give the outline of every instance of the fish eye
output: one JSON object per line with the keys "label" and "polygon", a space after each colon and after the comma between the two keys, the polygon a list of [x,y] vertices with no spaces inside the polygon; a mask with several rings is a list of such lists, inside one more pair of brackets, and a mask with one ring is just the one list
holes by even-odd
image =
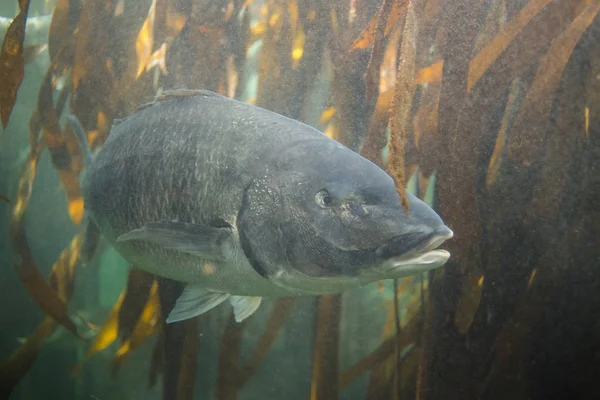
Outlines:
{"label": "fish eye", "polygon": [[331,206],[333,203],[333,197],[325,190],[321,190],[316,194],[315,199],[316,202],[320,207],[325,208]]}

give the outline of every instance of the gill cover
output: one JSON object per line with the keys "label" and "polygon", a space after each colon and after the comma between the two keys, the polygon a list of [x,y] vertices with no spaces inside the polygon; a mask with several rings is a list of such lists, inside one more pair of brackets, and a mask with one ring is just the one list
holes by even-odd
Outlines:
{"label": "gill cover", "polygon": [[[344,287],[354,287],[359,281],[350,274],[345,274],[343,270],[353,264],[362,263],[360,253],[344,253],[319,237],[309,222],[303,219],[300,210],[307,205],[298,203],[298,196],[288,192],[291,188],[296,187],[293,191],[302,190],[297,187],[298,179],[286,172],[285,179],[280,179],[276,176],[271,176],[255,181],[246,189],[238,219],[238,232],[242,249],[253,268],[262,276],[278,286],[298,294],[312,295],[338,292]],[[332,285],[332,278],[336,279],[336,285]],[[278,172],[279,177],[284,176]]]}

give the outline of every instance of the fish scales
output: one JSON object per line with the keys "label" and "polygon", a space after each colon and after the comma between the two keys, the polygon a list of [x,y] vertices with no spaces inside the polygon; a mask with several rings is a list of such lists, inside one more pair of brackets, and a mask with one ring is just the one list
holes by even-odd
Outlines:
{"label": "fish scales", "polygon": [[[250,109],[244,104],[210,96],[195,96],[155,104],[138,111],[116,125],[86,175],[84,189],[86,207],[111,244],[122,249],[147,270],[180,280],[192,274],[198,281],[213,285],[214,289],[222,289],[222,283],[233,284],[240,292],[254,294],[267,282],[253,272],[216,268],[209,277],[201,266],[214,264],[213,260],[206,260],[144,242],[119,245],[115,243],[117,237],[141,226],[150,221],[173,220],[211,225],[226,223],[235,228],[245,188],[254,181],[260,188],[260,182],[269,168],[278,168],[279,159],[273,157],[297,143],[307,141],[322,141],[323,148],[337,145],[323,134],[304,124],[257,108]],[[275,294],[282,291],[267,285]],[[181,271],[175,265],[185,266]]]}
{"label": "fish scales", "polygon": [[[243,104],[233,106],[217,98],[199,96],[155,104],[134,114],[114,128],[104,147],[103,156],[95,161],[89,175],[95,186],[89,197],[92,212],[98,207],[118,208],[124,201],[128,207],[121,216],[112,215],[111,226],[120,234],[144,221],[160,218],[182,219],[210,223],[228,215],[227,223],[234,225],[244,189],[252,180],[262,176],[274,154],[280,153],[299,139],[324,140],[325,136],[301,123],[289,119],[297,130],[293,131],[268,115],[250,116]],[[95,203],[95,198],[102,198],[102,202]],[[113,193],[103,198],[113,188]]]}

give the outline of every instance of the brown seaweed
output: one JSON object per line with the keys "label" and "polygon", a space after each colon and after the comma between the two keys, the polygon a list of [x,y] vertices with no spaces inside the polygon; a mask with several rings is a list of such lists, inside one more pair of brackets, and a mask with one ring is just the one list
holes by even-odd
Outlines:
{"label": "brown seaweed", "polygon": [[122,306],[119,312],[118,319],[118,324],[119,336],[123,341],[131,336],[141,315],[147,304],[154,282],[154,277],[142,270],[134,268],[129,272]]}
{"label": "brown seaweed", "polygon": [[114,342],[118,337],[119,326],[118,321],[119,312],[126,292],[122,292],[119,298],[113,307],[100,329],[96,337],[87,352],[84,360],[80,363],[76,365],[72,371],[72,375],[77,375],[81,370],[85,362],[86,362],[95,354],[104,350]]}
{"label": "brown seaweed", "polygon": [[380,69],[384,53],[382,50],[384,43],[383,39],[385,30],[392,6],[396,2],[393,0],[384,0],[377,14],[377,20],[373,40],[373,48],[371,53],[369,62],[367,66],[365,74],[366,86],[366,94],[367,100],[377,95],[379,83]]}
{"label": "brown seaweed", "polygon": [[[402,18],[407,1],[403,0],[393,0],[391,1],[383,1],[381,7],[386,6],[385,13],[378,12],[354,41],[351,46],[351,50],[357,50],[372,47],[378,44],[378,40],[383,42],[383,39],[391,32],[394,27],[400,20]],[[382,24],[378,24],[381,19],[383,23],[382,15],[386,21]],[[390,7],[385,4],[391,4],[391,7]],[[380,32],[378,34],[378,28]]]}
{"label": "brown seaweed", "polygon": [[[156,280],[153,280],[143,308],[135,320],[136,322],[134,328],[126,337],[112,359],[113,375],[117,372],[118,367],[124,362],[131,353],[149,338],[155,336],[160,331],[162,323],[160,309],[160,303],[158,291],[158,284]],[[121,310],[127,309],[122,306]]]}
{"label": "brown seaweed", "polygon": [[26,21],[29,8],[29,0],[23,0],[19,2],[20,12],[14,19],[8,28],[3,40],[0,52],[0,117],[4,130],[6,128],[16,100],[18,89],[24,77],[24,70],[25,60],[23,55],[24,47]]}
{"label": "brown seaweed", "polygon": [[[600,4],[590,4],[560,35],[555,38],[547,52],[539,62],[539,66],[534,79],[522,104],[513,124],[513,133],[510,138],[509,145],[509,155],[512,161],[525,165],[529,165],[538,159],[537,152],[539,143],[544,143],[543,137],[546,133],[556,89],[560,81],[561,75],[571,57],[573,50],[600,10]],[[561,191],[561,187],[556,187],[557,191]]]}
{"label": "brown seaweed", "polygon": [[50,335],[55,328],[56,324],[52,318],[46,317],[42,323],[38,325],[35,331],[27,337],[26,343],[16,350],[4,361],[0,365],[0,398],[4,399],[8,399],[13,389],[19,381],[27,372],[31,367],[35,361],[46,337]]}
{"label": "brown seaweed", "polygon": [[[50,312],[27,339],[24,344],[13,352],[8,359],[0,363],[0,397],[7,397],[21,378],[33,364],[45,340],[52,332],[58,322],[69,329],[69,324],[65,323],[66,315],[66,310],[51,310],[55,313],[63,311],[65,316],[56,318]],[[80,249],[83,236],[83,230],[75,236],[70,244],[61,253],[51,270],[49,280],[49,289],[55,293],[62,302],[68,302],[73,294],[73,286],[74,272],[78,262]],[[77,332],[74,324],[72,332]],[[43,295],[43,290],[38,292]],[[43,301],[48,302],[45,298]]]}
{"label": "brown seaweed", "polygon": [[20,280],[34,300],[49,316],[62,325],[75,335],[78,335],[76,326],[69,315],[66,303],[66,294],[61,297],[50,285],[42,275],[35,263],[25,234],[24,219],[27,206],[31,196],[37,162],[43,146],[36,134],[41,128],[41,120],[36,110],[30,122],[31,136],[36,141],[32,142],[29,156],[22,170],[17,199],[13,207],[11,223],[11,247],[16,253],[15,267]]}
{"label": "brown seaweed", "polygon": [[251,378],[263,361],[272,345],[277,338],[287,319],[291,308],[293,305],[293,298],[283,298],[277,300],[265,327],[263,333],[258,340],[256,345],[245,364],[240,367],[240,377],[237,383],[238,390],[242,388],[247,381]]}
{"label": "brown seaweed", "polygon": [[340,294],[320,296],[317,300],[316,329],[314,343],[313,368],[311,384],[310,400],[321,400],[338,398],[339,394],[339,377],[338,364],[340,317],[341,298]]}
{"label": "brown seaweed", "polygon": [[[457,236],[446,245],[453,257],[447,265],[424,280],[421,296],[403,281],[395,295],[411,294],[397,329],[393,325],[399,310],[382,300],[388,312],[379,347],[343,372],[338,363],[343,326],[341,295],[319,297],[315,303],[310,398],[337,398],[343,389],[368,373],[367,398],[530,397],[537,373],[530,365],[530,359],[544,360],[544,343],[532,334],[544,327],[561,292],[572,290],[560,282],[574,282],[591,294],[595,273],[586,269],[590,282],[577,281],[572,271],[585,268],[585,256],[596,259],[598,173],[593,166],[598,157],[598,41],[584,39],[593,34],[600,6],[588,0],[468,1],[267,0],[262,5],[243,0],[195,1],[103,1],[57,0],[47,45],[51,61],[30,120],[30,149],[14,199],[10,232],[16,270],[24,287],[47,316],[22,346],[0,365],[1,389],[8,394],[33,363],[44,341],[58,323],[78,334],[66,305],[72,293],[78,257],[94,264],[83,252],[81,229],[45,278],[35,264],[27,240],[24,221],[41,152],[47,148],[67,199],[66,212],[75,224],[81,222],[83,209],[78,179],[83,163],[73,133],[59,124],[64,104],[70,98],[70,111],[80,119],[93,149],[103,146],[115,118],[121,118],[167,89],[208,89],[239,99],[243,92],[248,49],[260,39],[257,97],[245,100],[310,123],[319,121],[326,133],[385,168],[386,132],[391,130],[387,165],[402,195],[407,177],[415,176],[420,198],[436,178],[434,205]],[[204,318],[168,325],[162,323],[182,289],[182,284],[132,270],[126,287],[88,350],[85,360],[120,340],[113,362],[114,370],[151,337],[158,336],[148,371],[150,385],[163,380],[163,398],[193,398],[199,330],[207,324]],[[243,363],[239,354],[247,325],[229,321],[220,344],[217,398],[232,399],[241,396],[288,322],[294,299],[277,300],[257,343]],[[10,26],[2,46],[0,78],[2,123],[5,129],[23,76],[24,55],[23,40],[28,1],[19,1],[21,11]],[[328,82],[327,104],[312,104],[320,81]],[[574,67],[584,53],[590,69]],[[581,363],[573,365],[581,377],[589,375]],[[250,27],[253,12],[259,21]]]}
{"label": "brown seaweed", "polygon": [[389,173],[393,177],[406,214],[410,216],[405,186],[405,164],[404,160],[405,142],[407,136],[409,117],[412,107],[412,102],[415,89],[415,82],[414,78],[415,70],[416,45],[418,12],[416,3],[409,0],[402,38],[394,94],[391,106],[390,125],[390,140],[389,147],[390,151],[388,165]]}

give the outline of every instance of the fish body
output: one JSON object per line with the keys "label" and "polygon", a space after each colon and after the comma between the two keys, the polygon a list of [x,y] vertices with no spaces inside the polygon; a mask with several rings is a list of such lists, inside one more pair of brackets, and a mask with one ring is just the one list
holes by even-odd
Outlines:
{"label": "fish body", "polygon": [[97,155],[89,159],[82,185],[86,211],[94,224],[116,250],[134,266],[160,276],[188,283],[167,321],[175,321],[196,316],[229,299],[239,322],[257,310],[261,297],[271,297],[335,293],[378,280],[409,275],[443,265],[450,256],[446,251],[434,249],[453,235],[435,212],[414,196],[410,195],[410,219],[403,211],[392,179],[379,167],[310,126],[269,111],[206,91],[180,91],[167,93],[152,103],[144,106],[112,128],[111,134]]}

